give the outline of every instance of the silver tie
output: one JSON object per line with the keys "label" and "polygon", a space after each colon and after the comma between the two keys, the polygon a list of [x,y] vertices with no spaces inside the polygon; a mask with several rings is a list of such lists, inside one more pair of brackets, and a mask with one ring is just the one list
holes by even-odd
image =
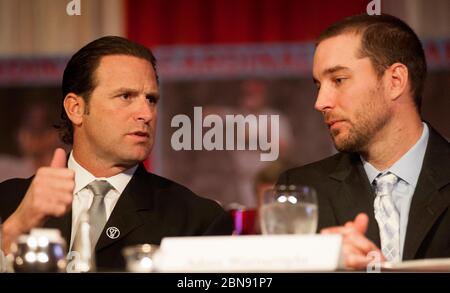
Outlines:
{"label": "silver tie", "polygon": [[396,262],[400,261],[400,218],[399,213],[394,204],[392,196],[392,192],[398,180],[397,176],[389,172],[384,175],[379,175],[374,181],[376,188],[376,197],[374,203],[374,207],[375,217],[378,223],[380,232],[381,248],[384,255],[389,261]]}
{"label": "silver tie", "polygon": [[104,198],[108,191],[113,188],[106,180],[96,180],[92,182],[86,187],[92,191],[94,195],[92,204],[88,211],[91,225],[92,237],[92,248],[94,249],[96,245],[101,233],[103,230],[106,223],[106,212]]}

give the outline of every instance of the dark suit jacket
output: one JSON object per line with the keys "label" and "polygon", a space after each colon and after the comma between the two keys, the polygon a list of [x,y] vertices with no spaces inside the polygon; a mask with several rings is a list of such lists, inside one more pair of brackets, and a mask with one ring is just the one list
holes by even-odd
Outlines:
{"label": "dark suit jacket", "polygon": [[[430,134],[427,148],[422,168],[411,204],[403,253],[403,260],[425,258],[450,257],[450,146],[448,142],[430,127]],[[375,196],[361,162],[358,154],[339,153],[331,157],[302,167],[289,170],[282,174],[279,180],[279,184],[305,184],[312,185],[317,190],[319,205],[319,230],[325,227],[343,225],[348,221],[353,220],[358,213],[363,212],[369,216],[369,224],[366,236],[380,247],[379,229],[374,216],[373,204]]]}
{"label": "dark suit jacket", "polygon": [[[125,264],[121,252],[123,248],[130,245],[147,243],[160,244],[163,237],[172,236],[227,235],[232,233],[232,222],[229,216],[218,204],[213,201],[199,197],[186,188],[174,182],[164,178],[147,172],[141,163],[131,180],[121,195],[98,241],[96,248],[96,259],[98,268],[113,269],[123,269]],[[0,217],[6,219],[18,206],[31,182],[31,179],[14,179],[6,181],[0,184]],[[60,218],[51,218],[45,223],[45,227],[60,229],[65,239],[70,242],[72,214],[69,213]],[[110,239],[106,234],[107,227],[115,227],[119,229],[121,235],[116,239]]]}

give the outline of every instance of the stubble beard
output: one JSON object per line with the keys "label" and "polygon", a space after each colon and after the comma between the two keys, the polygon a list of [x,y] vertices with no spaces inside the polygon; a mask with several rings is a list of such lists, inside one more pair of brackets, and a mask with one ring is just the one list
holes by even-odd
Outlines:
{"label": "stubble beard", "polygon": [[330,132],[336,149],[341,152],[355,152],[363,154],[367,151],[372,140],[380,130],[384,128],[389,122],[392,116],[392,112],[388,106],[384,101],[383,96],[383,88],[380,82],[374,89],[370,90],[368,102],[361,106],[358,112],[356,112],[352,121],[348,120],[346,121],[349,127],[347,129],[347,134],[343,133],[339,130],[335,130]]}

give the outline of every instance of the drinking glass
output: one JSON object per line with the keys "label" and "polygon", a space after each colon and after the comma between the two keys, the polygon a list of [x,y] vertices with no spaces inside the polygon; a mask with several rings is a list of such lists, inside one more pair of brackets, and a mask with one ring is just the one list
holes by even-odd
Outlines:
{"label": "drinking glass", "polygon": [[313,234],[316,232],[318,220],[318,208],[316,191],[312,187],[304,185],[277,185],[275,188],[267,191],[260,211],[260,221],[262,234]]}
{"label": "drinking glass", "polygon": [[13,257],[13,267],[15,272],[65,272],[67,262],[66,261],[66,242],[61,236],[59,230],[51,229],[41,229],[32,229],[30,234],[26,234],[20,235],[16,241],[11,245],[11,250]]}
{"label": "drinking glass", "polygon": [[229,212],[233,221],[233,235],[252,235],[258,233],[259,228],[256,224],[257,220],[257,209],[253,208],[236,208],[229,210]]}
{"label": "drinking glass", "polygon": [[153,257],[155,253],[159,248],[159,245],[143,244],[141,245],[127,246],[121,251],[125,259],[126,265],[126,269],[128,272],[139,273],[149,273],[154,271],[154,261]]}

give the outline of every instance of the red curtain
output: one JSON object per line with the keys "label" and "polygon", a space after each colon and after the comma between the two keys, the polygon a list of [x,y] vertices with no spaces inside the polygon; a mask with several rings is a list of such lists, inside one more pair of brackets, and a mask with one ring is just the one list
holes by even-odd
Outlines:
{"label": "red curtain", "polygon": [[371,1],[363,0],[322,0],[318,1],[308,0],[126,0],[127,32],[128,37],[147,46],[183,44],[251,43],[268,42],[286,42],[312,40],[316,38],[320,31],[330,24],[346,16],[359,13],[365,13],[367,4]]}

